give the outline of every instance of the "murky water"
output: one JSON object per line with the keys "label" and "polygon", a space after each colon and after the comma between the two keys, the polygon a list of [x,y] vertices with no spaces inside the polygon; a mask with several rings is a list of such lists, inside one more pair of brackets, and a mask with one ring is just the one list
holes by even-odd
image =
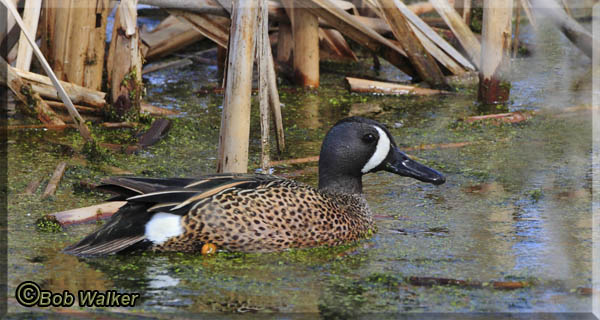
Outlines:
{"label": "murky water", "polygon": [[[592,217],[591,112],[588,108],[591,104],[591,62],[559,35],[549,33],[538,40],[536,56],[513,60],[512,110],[534,110],[538,113],[528,122],[499,125],[489,123],[467,124],[460,120],[479,113],[473,88],[462,89],[455,95],[428,98],[349,95],[343,85],[343,76],[334,72],[324,74],[319,92],[302,92],[284,86],[281,91],[288,149],[280,158],[292,158],[317,155],[326,130],[358,103],[380,105],[384,112],[372,117],[388,125],[401,148],[412,148],[407,152],[447,175],[447,184],[435,186],[381,172],[364,177],[365,194],[376,216],[379,231],[370,239],[339,248],[321,248],[269,254],[245,254],[223,253],[208,257],[184,254],[143,254],[78,260],[59,251],[97,227],[93,224],[70,226],[58,232],[42,231],[35,221],[44,214],[99,203],[106,197],[101,194],[84,192],[78,186],[80,180],[94,181],[115,173],[111,166],[146,176],[192,176],[214,172],[222,96],[198,93],[199,88],[217,82],[216,67],[201,65],[159,72],[147,78],[149,102],[184,112],[174,119],[173,128],[166,139],[137,155],[113,155],[98,164],[74,155],[69,146],[81,147],[82,141],[75,132],[58,133],[37,131],[11,131],[9,152],[9,297],[21,281],[32,280],[51,291],[110,290],[141,293],[141,302],[133,309],[84,310],[80,312],[114,312],[141,315],[208,312],[241,313],[249,312],[286,314],[286,318],[313,318],[317,315],[344,318],[352,313],[441,312],[590,312],[592,300],[578,289],[592,287]],[[33,197],[20,194],[32,179],[48,179],[58,161],[70,163],[56,196],[46,200],[39,200],[45,181]],[[419,286],[409,283],[408,277],[436,277],[484,282],[484,287],[440,286]],[[317,177],[313,164],[275,168],[275,174],[292,174],[299,180],[316,185]],[[257,168],[260,143],[258,114],[252,114],[251,163]],[[381,77],[398,78],[389,64],[378,75],[365,64],[351,67],[353,71]],[[527,281],[528,287],[514,290],[498,290],[489,285],[495,281]],[[462,147],[415,150],[419,145],[470,142]],[[95,128],[97,135],[112,139],[123,139],[123,135]],[[9,302],[9,311],[18,313],[30,311],[19,306],[13,297]],[[329,70],[341,69],[339,65],[327,64]]]}

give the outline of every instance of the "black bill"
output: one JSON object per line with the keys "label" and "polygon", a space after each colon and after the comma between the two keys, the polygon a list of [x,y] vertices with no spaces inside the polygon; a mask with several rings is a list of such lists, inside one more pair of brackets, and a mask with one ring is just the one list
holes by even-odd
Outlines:
{"label": "black bill", "polygon": [[435,185],[441,185],[446,181],[445,177],[439,172],[411,159],[397,148],[393,147],[391,153],[385,161],[383,170],[400,175],[414,178],[423,182],[431,183]]}

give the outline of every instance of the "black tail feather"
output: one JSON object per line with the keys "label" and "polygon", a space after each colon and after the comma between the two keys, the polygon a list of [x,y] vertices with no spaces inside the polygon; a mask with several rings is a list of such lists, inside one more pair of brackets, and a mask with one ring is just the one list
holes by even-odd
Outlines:
{"label": "black tail feather", "polygon": [[117,253],[134,246],[140,248],[148,247],[152,244],[145,239],[145,225],[154,214],[146,212],[148,204],[136,204],[128,203],[119,209],[104,226],[86,237],[77,243],[68,247],[63,250],[65,253],[84,256],[88,256]]}

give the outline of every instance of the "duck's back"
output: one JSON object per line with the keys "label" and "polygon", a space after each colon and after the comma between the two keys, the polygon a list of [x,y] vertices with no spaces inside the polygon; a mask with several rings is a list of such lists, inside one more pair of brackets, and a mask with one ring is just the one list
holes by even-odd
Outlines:
{"label": "duck's back", "polygon": [[66,250],[71,253],[85,255],[113,253],[130,248],[147,248],[158,251],[178,251],[193,252],[198,251],[206,244],[214,244],[220,249],[245,252],[268,251],[279,251],[287,248],[310,247],[321,245],[335,245],[364,237],[373,224],[367,204],[361,196],[320,192],[316,189],[295,181],[267,175],[236,174],[232,175],[214,175],[193,179],[165,179],[119,178],[109,179],[104,188],[120,194],[115,199],[128,199],[128,203],[102,228]]}

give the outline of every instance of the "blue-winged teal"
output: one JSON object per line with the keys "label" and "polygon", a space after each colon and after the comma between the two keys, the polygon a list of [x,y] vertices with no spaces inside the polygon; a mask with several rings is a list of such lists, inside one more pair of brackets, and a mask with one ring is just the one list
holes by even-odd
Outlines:
{"label": "blue-winged teal", "polygon": [[398,149],[388,130],[379,122],[359,117],[351,117],[339,121],[327,134],[321,148],[319,164],[319,189],[295,181],[269,175],[253,174],[216,174],[193,179],[162,179],[119,177],[107,179],[101,188],[118,194],[113,200],[128,200],[126,204],[101,228],[65,250],[65,252],[78,255],[91,255],[108,254],[139,249],[193,252],[200,251],[203,245],[214,244],[220,249],[245,252],[276,251],[291,248],[336,245],[365,237],[373,226],[372,214],[362,194],[362,175],[383,170],[438,185],[445,182],[445,178],[438,172],[410,159]]}

